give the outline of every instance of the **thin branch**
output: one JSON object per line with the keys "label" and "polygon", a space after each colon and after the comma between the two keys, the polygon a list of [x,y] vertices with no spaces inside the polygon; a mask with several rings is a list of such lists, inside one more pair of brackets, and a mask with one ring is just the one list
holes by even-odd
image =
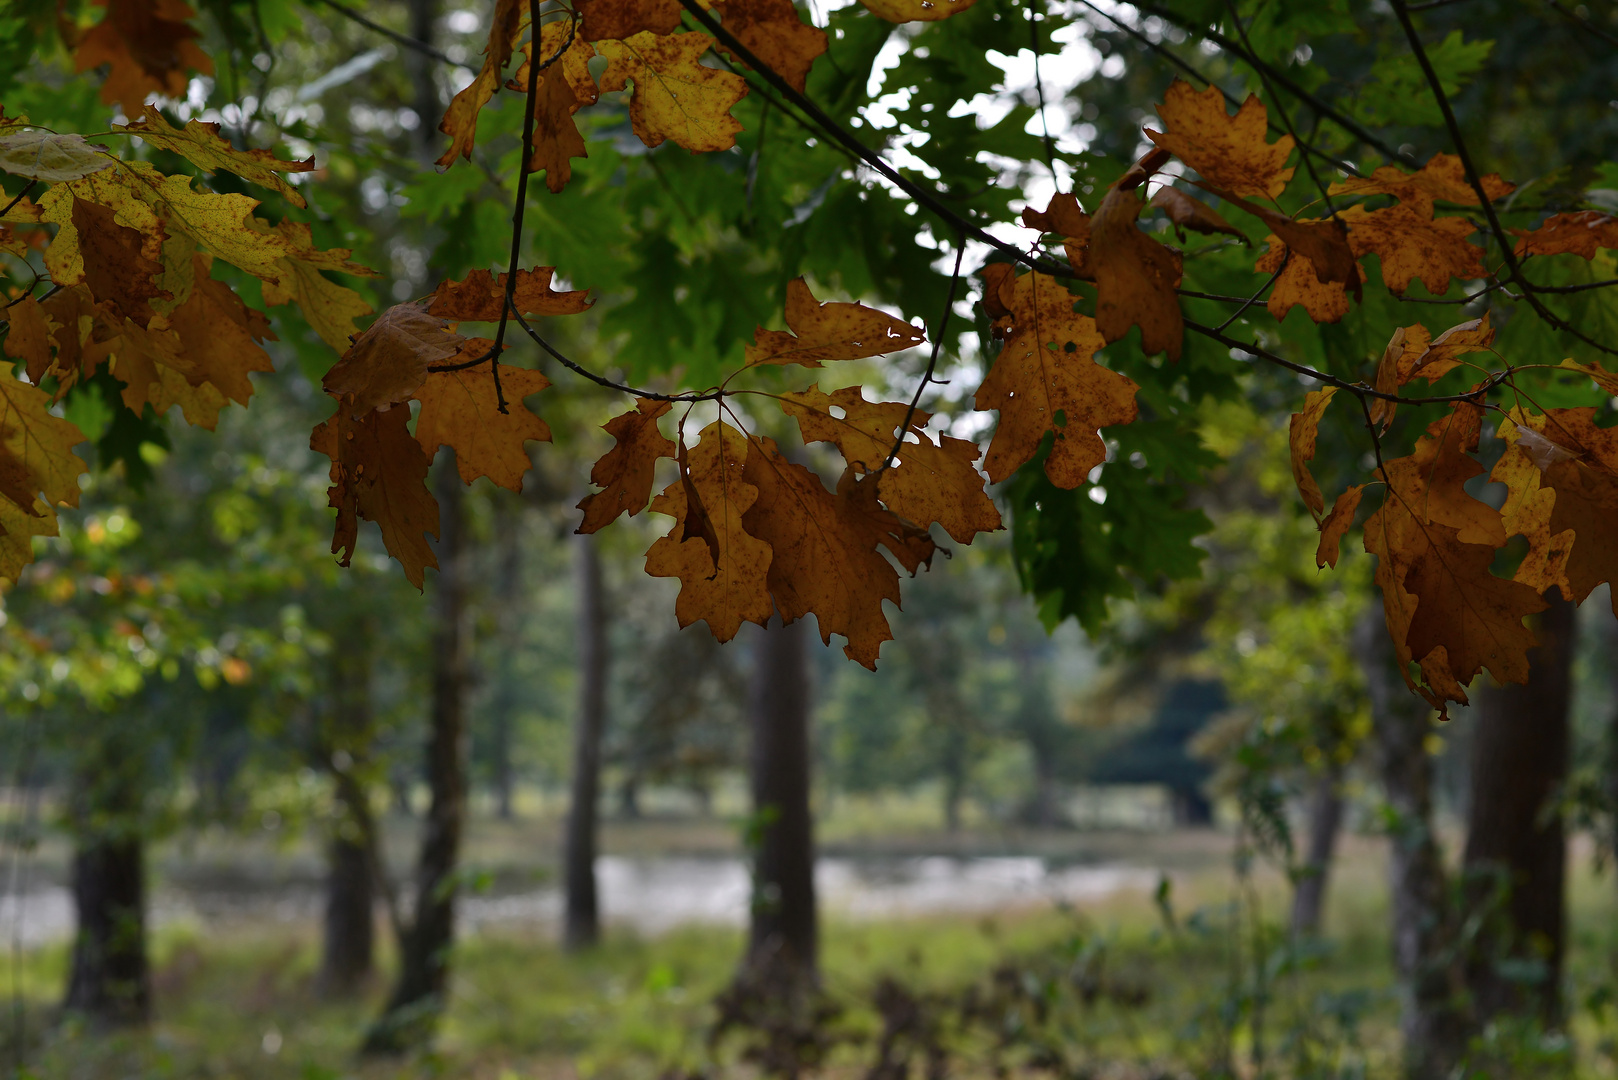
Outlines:
{"label": "thin branch", "polygon": [[[363,27],[380,34],[404,46],[443,63],[469,71],[477,70],[462,62],[457,61],[435,48],[414,38],[378,24],[359,12],[333,0],[318,0],[322,3]],[[309,4],[315,0],[304,0]]]}
{"label": "thin branch", "polygon": [[574,373],[600,386],[649,400],[673,402],[694,402],[719,399],[722,395],[718,390],[695,393],[667,394],[635,387],[616,382],[594,373],[560,352],[536,331],[514,307],[510,311],[511,316],[536,344],[555,360]]}
{"label": "thin branch", "polygon": [[1039,12],[1039,0],[1029,0],[1028,10],[1035,85],[1040,112],[1046,165],[1052,176],[1053,183],[1059,183],[1054,167],[1054,141],[1050,132],[1049,121],[1046,111],[1047,107],[1040,70],[1040,40],[1038,20]]}
{"label": "thin branch", "polygon": [[2,209],[0,209],[0,218],[3,218],[37,186],[39,182],[37,179],[33,179]]}
{"label": "thin branch", "polygon": [[965,246],[963,237],[957,235],[957,252],[945,307],[934,335],[933,346],[927,367],[912,397],[895,442],[883,464],[876,472],[880,474],[892,465],[902,446],[923,393],[933,378],[951,316],[960,279]]}
{"label": "thin branch", "polygon": [[1579,15],[1575,12],[1569,10],[1558,0],[1547,0],[1548,6],[1586,31],[1597,36],[1610,44],[1618,46],[1618,37],[1600,27],[1588,19]]}
{"label": "thin branch", "polygon": [[1216,329],[1221,332],[1229,327],[1268,291],[1276,282],[1286,269],[1291,253],[1290,247],[1283,256],[1282,263],[1266,282],[1257,290],[1234,312]]}

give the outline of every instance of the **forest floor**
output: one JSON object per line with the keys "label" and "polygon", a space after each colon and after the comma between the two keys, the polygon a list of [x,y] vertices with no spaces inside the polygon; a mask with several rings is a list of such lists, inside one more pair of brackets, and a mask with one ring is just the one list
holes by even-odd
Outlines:
{"label": "forest floor", "polygon": [[[1397,1044],[1387,945],[1384,847],[1373,837],[1347,836],[1330,890],[1327,931],[1321,942],[1290,949],[1277,926],[1287,910],[1283,877],[1259,864],[1245,887],[1231,870],[1232,835],[1219,829],[1014,832],[977,827],[949,837],[918,820],[911,830],[825,829],[827,851],[846,857],[1038,856],[1047,861],[1153,868],[1171,883],[1165,895],[1146,879],[1065,906],[1034,898],[987,912],[861,918],[830,911],[823,932],[825,993],[841,1013],[815,1036],[831,1076],[864,1077],[878,1058],[885,1017],[923,1035],[893,1044],[919,1079],[930,1047],[948,1053],[952,1075],[995,1075],[997,1065],[1036,1065],[1104,1078],[1240,1075],[1314,1076],[1392,1076]],[[582,955],[562,953],[547,925],[483,925],[457,946],[452,1000],[434,1051],[400,1060],[365,1061],[353,1052],[387,987],[380,979],[356,1000],[326,1001],[317,994],[318,922],[297,910],[290,917],[172,921],[154,933],[156,1020],[147,1034],[99,1037],[52,1021],[68,954],[61,940],[0,958],[0,992],[11,1000],[0,1038],[0,1068],[12,1068],[21,1031],[31,1075],[44,1078],[221,1078],[311,1080],[454,1077],[474,1080],[684,1078],[721,1072],[750,1075],[745,1033],[709,1046],[716,999],[732,975],[743,937],[733,925],[688,925],[654,935],[610,925],[604,946]],[[1574,856],[1570,968],[1572,1041],[1506,1030],[1491,1034],[1505,1075],[1618,1076],[1613,1054],[1613,882],[1593,874],[1587,843]],[[739,853],[732,825],[688,819],[609,823],[603,836],[607,855],[728,859]],[[499,878],[543,879],[554,822],[481,820],[474,830],[469,861]],[[158,856],[159,876],[171,881],[205,865],[271,882],[264,853],[286,873],[313,857],[298,846],[202,839]]]}

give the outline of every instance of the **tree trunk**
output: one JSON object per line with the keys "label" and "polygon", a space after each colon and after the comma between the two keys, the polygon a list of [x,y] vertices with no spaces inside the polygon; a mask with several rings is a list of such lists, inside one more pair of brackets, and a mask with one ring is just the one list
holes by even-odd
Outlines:
{"label": "tree trunk", "polygon": [[571,798],[564,853],[566,892],[564,944],[573,949],[591,946],[599,941],[599,919],[595,868],[598,800],[600,791],[601,745],[605,722],[608,663],[605,608],[601,567],[594,538],[581,535],[575,542],[577,563],[579,655],[578,660],[579,688],[578,712],[575,722]]}
{"label": "tree trunk", "polygon": [[753,679],[748,702],[753,738],[751,766],[756,842],[750,940],[743,974],[764,992],[794,992],[817,981],[818,935],[814,878],[814,851],[810,805],[809,683],[808,630],[803,619],[783,627],[777,617],[756,641]]}
{"label": "tree trunk", "polygon": [[941,768],[943,784],[943,814],[946,831],[952,835],[959,832],[962,824],[961,808],[965,797],[968,768],[966,751],[967,735],[958,724],[949,726],[941,734],[943,745]]}
{"label": "tree trunk", "polygon": [[64,1010],[86,1016],[95,1027],[107,1028],[145,1023],[149,1017],[150,985],[144,913],[144,843],[136,832],[119,832],[78,838],[73,861],[72,890],[78,919]]}
{"label": "tree trunk", "polygon": [[1530,652],[1529,682],[1481,689],[1472,766],[1472,795],[1464,860],[1468,898],[1477,913],[1494,906],[1468,959],[1468,980],[1481,1021],[1503,1012],[1533,1015],[1548,1025],[1560,1021],[1560,988],[1564,950],[1566,844],[1562,819],[1556,804],[1569,768],[1571,674],[1577,611],[1572,603],[1557,599],[1538,619],[1539,646]]}
{"label": "tree trunk", "polygon": [[435,487],[440,509],[440,532],[434,640],[431,724],[425,764],[432,798],[424,824],[418,861],[417,894],[410,926],[404,937],[398,980],[385,1012],[368,1033],[365,1049],[371,1052],[395,1052],[428,1040],[445,1005],[457,891],[457,864],[466,815],[467,729],[465,710],[467,680],[466,569],[463,487],[456,471],[453,452],[444,448]]}
{"label": "tree trunk", "polygon": [[1310,799],[1307,849],[1301,872],[1296,882],[1291,919],[1292,931],[1296,936],[1311,937],[1319,934],[1322,922],[1330,868],[1343,814],[1343,801],[1341,793],[1342,769],[1334,765],[1318,778]]}
{"label": "tree trunk", "polygon": [[374,907],[375,895],[370,852],[365,841],[356,837],[357,828],[346,822],[334,832],[327,845],[328,867],[326,904],[324,916],[322,962],[318,981],[322,993],[332,996],[348,996],[364,986],[374,971]]}
{"label": "tree trunk", "polygon": [[345,647],[332,651],[329,675],[332,707],[328,727],[320,739],[316,755],[334,779],[337,813],[327,845],[328,875],[319,984],[323,994],[349,996],[365,984],[374,972],[374,926],[376,841],[366,792],[355,776],[369,754],[374,731],[370,692],[373,638],[371,618],[363,613],[356,613],[338,625]]}
{"label": "tree trunk", "polygon": [[520,505],[509,499],[502,499],[497,505],[496,526],[501,544],[499,578],[506,594],[495,611],[498,630],[507,647],[500,651],[498,676],[489,710],[492,729],[491,749],[492,779],[496,801],[496,813],[501,821],[514,820],[514,785],[513,750],[518,677],[515,662],[523,623],[527,615],[523,579],[521,517]]}
{"label": "tree trunk", "polygon": [[1453,960],[1454,931],[1443,859],[1434,830],[1432,790],[1433,766],[1426,742],[1432,731],[1431,708],[1403,684],[1379,604],[1373,604],[1356,629],[1356,645],[1367,681],[1375,742],[1375,763],[1384,791],[1389,815],[1392,942],[1402,1004],[1401,1026],[1405,1076],[1410,1080],[1442,1080],[1450,1075],[1465,1049],[1468,1027],[1462,1008],[1461,982]]}

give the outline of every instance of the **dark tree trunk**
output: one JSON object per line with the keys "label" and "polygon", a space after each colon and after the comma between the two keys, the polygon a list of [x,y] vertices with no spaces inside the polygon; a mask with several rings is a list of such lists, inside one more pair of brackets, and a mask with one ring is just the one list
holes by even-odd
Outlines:
{"label": "dark tree trunk", "polygon": [[810,804],[809,680],[808,631],[803,619],[785,627],[773,618],[767,630],[758,636],[748,705],[753,737],[751,766],[756,843],[750,941],[743,973],[764,989],[811,986],[816,980],[818,934],[814,877],[814,850]]}
{"label": "dark tree trunk", "polygon": [[[1566,847],[1563,822],[1555,804],[1567,777],[1569,763],[1571,672],[1576,622],[1575,605],[1558,599],[1537,619],[1538,647],[1530,652],[1529,682],[1480,689],[1472,768],[1472,795],[1464,860],[1469,901],[1481,910],[1494,909],[1469,956],[1468,980],[1481,1021],[1503,1012],[1533,1015],[1549,1025],[1560,1021],[1560,988],[1565,942],[1564,926]],[[1538,978],[1509,977],[1508,970],[1523,971],[1525,963],[1539,968]],[[1506,971],[1500,961],[1512,961]]]}
{"label": "dark tree trunk", "polygon": [[374,907],[375,896],[371,855],[366,842],[355,835],[357,828],[337,829],[327,844],[328,869],[326,904],[323,923],[323,947],[319,983],[322,993],[334,996],[350,995],[363,986],[373,973],[375,936]]}
{"label": "dark tree trunk", "polygon": [[1374,604],[1356,629],[1356,645],[1365,674],[1372,715],[1376,764],[1390,816],[1391,937],[1402,1005],[1401,1025],[1405,1076],[1410,1080],[1445,1080],[1464,1052],[1469,1028],[1462,1010],[1462,984],[1453,957],[1454,927],[1442,854],[1433,828],[1433,763],[1426,744],[1432,729],[1431,710],[1425,701],[1406,688],[1399,673],[1380,604]]}
{"label": "dark tree trunk", "polygon": [[144,913],[145,886],[143,841],[138,834],[121,832],[80,838],[76,843],[71,884],[78,921],[64,1010],[85,1016],[96,1028],[144,1024],[150,1016],[150,985]]}
{"label": "dark tree trunk", "polygon": [[367,1035],[366,1050],[374,1052],[395,1052],[429,1039],[445,1004],[457,893],[457,864],[467,809],[467,726],[465,712],[467,673],[466,581],[463,486],[456,471],[453,453],[445,448],[435,484],[440,513],[439,569],[436,594],[431,722],[425,763],[432,800],[424,823],[418,862],[416,900],[410,925],[404,936],[398,981],[384,1013]]}
{"label": "dark tree trunk", "polygon": [[576,539],[578,597],[579,697],[575,726],[571,795],[564,854],[566,892],[564,942],[568,948],[584,948],[598,943],[600,933],[595,868],[598,800],[600,791],[601,744],[605,723],[608,664],[605,604],[601,569],[595,540],[588,535]]}
{"label": "dark tree trunk", "polygon": [[335,787],[337,814],[327,845],[328,875],[319,984],[323,993],[346,997],[362,987],[373,974],[375,945],[374,910],[376,895],[376,839],[365,789],[354,777],[369,753],[374,730],[370,691],[373,638],[371,619],[358,612],[341,625],[344,647],[333,650],[330,671],[332,711],[319,745],[320,764],[331,771]]}
{"label": "dark tree trunk", "polygon": [[619,798],[619,812],[622,817],[629,820],[640,819],[641,813],[639,801],[640,781],[639,777],[632,772],[628,772],[620,782],[618,794]]}
{"label": "dark tree trunk", "polygon": [[502,500],[498,505],[501,509],[497,521],[501,546],[499,579],[506,594],[495,610],[501,639],[509,644],[500,651],[498,679],[489,711],[492,724],[491,769],[498,818],[503,821],[514,820],[514,793],[515,777],[513,763],[514,723],[517,699],[515,657],[526,610],[520,599],[526,595],[522,579],[521,512],[513,500]]}
{"label": "dark tree trunk", "polygon": [[1292,933],[1301,936],[1314,936],[1319,934],[1322,923],[1330,869],[1343,815],[1343,801],[1341,791],[1342,772],[1340,767],[1332,767],[1319,777],[1310,795],[1307,850],[1295,887],[1291,919]]}
{"label": "dark tree trunk", "polygon": [[948,833],[953,834],[960,832],[962,821],[961,809],[965,798],[968,768],[966,731],[958,725],[952,725],[942,732],[943,748],[941,767],[943,786],[943,809],[944,823]]}

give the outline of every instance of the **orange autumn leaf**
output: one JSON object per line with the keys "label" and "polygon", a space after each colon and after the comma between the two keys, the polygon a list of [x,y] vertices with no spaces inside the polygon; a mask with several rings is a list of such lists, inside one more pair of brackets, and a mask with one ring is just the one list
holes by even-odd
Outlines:
{"label": "orange autumn leaf", "polygon": [[977,533],[1000,529],[1000,516],[984,489],[984,479],[974,466],[981,452],[975,443],[942,435],[936,443],[924,430],[931,415],[901,402],[868,402],[857,385],[827,394],[816,388],[781,395],[782,410],[796,419],[805,442],[828,441],[837,446],[851,472],[857,477],[880,470],[895,447],[900,427],[910,415],[905,441],[899,444],[892,465],[879,476],[878,492],[882,502],[901,518],[924,529],[936,522],[956,541],[968,544]]}
{"label": "orange autumn leaf", "polygon": [[1208,205],[1176,188],[1165,186],[1159,188],[1148,204],[1163,211],[1169,220],[1176,228],[1178,238],[1183,242],[1185,229],[1205,234],[1227,234],[1246,240],[1245,236]]}
{"label": "orange autumn leaf", "polygon": [[359,518],[379,524],[386,549],[401,565],[409,581],[419,589],[423,587],[425,567],[437,567],[437,560],[424,535],[439,536],[439,507],[426,485],[430,460],[408,430],[409,410],[401,408],[369,412],[355,420],[341,405],[333,416],[314,430],[309,447],[331,459],[328,504],[338,511],[331,551],[340,554],[340,565],[348,566],[357,545]]}
{"label": "orange autumn leaf", "polygon": [[[1441,152],[1436,154],[1416,173],[1408,173],[1394,165],[1378,167],[1369,177],[1353,177],[1332,183],[1328,190],[1331,195],[1391,195],[1410,210],[1428,219],[1433,216],[1435,200],[1470,206],[1480,205],[1477,194],[1466,178],[1463,164],[1458,156]],[[1515,186],[1504,181],[1496,173],[1480,177],[1480,183],[1491,202],[1511,193]]]}
{"label": "orange autumn leaf", "polygon": [[1106,448],[1098,429],[1132,422],[1138,414],[1135,382],[1094,362],[1094,353],[1105,345],[1094,320],[1073,310],[1075,297],[1055,279],[1035,272],[999,282],[997,301],[1011,313],[1005,343],[974,399],[977,411],[998,410],[1001,416],[983,465],[992,482],[1000,482],[1033,457],[1048,431],[1055,439],[1044,467],[1055,485],[1069,490],[1085,482],[1089,471],[1106,459]]}
{"label": "orange autumn leaf", "polygon": [[[524,444],[529,441],[551,442],[550,427],[524,405],[524,399],[549,387],[551,382],[539,371],[500,365],[498,369],[508,412],[500,413],[493,374],[487,364],[472,368],[429,373],[414,395],[421,404],[415,436],[430,460],[441,445],[453,448],[459,477],[468,485],[481,476],[512,491],[521,491],[523,474],[532,466]],[[473,341],[485,350],[493,343]]]}
{"label": "orange autumn leaf", "polygon": [[411,302],[390,307],[361,335],[322,380],[328,394],[344,399],[350,415],[356,418],[372,410],[409,400],[426,379],[430,365],[474,359],[460,353],[475,343],[486,352],[494,343],[465,337],[448,329],[447,321],[429,313],[424,302]]}
{"label": "orange autumn leaf", "polygon": [[[485,268],[473,269],[461,282],[446,281],[439,284],[426,309],[431,316],[452,321],[498,322],[504,307],[507,273],[495,275]],[[516,310],[525,317],[566,315],[581,313],[593,305],[586,290],[557,291],[550,288],[555,268],[542,266],[527,270],[518,269],[512,299]]]}
{"label": "orange autumn leaf", "polygon": [[1338,388],[1330,386],[1311,392],[1306,397],[1303,409],[1291,415],[1289,425],[1289,441],[1291,468],[1296,484],[1305,504],[1318,524],[1324,511],[1324,502],[1322,494],[1308,467],[1316,452],[1319,422]]}
{"label": "orange autumn leaf", "polygon": [[898,23],[917,21],[936,21],[948,18],[972,7],[977,0],[860,0],[861,4],[873,14],[889,22]]}
{"label": "orange autumn leaf", "polygon": [[184,98],[188,82],[188,70],[211,76],[214,70],[211,60],[195,43],[202,34],[188,23],[197,13],[181,0],[96,0],[96,4],[107,9],[104,17],[81,36],[74,54],[75,69],[81,73],[107,63],[109,71],[99,93],[102,103],[119,105],[127,116],[140,115],[147,95],[155,92],[173,98]]}
{"label": "orange autumn leaf", "polygon": [[1111,187],[1094,217],[1087,261],[1097,285],[1095,324],[1108,344],[1124,337],[1132,326],[1140,326],[1142,351],[1148,355],[1164,351],[1172,361],[1178,359],[1181,351],[1184,325],[1176,291],[1181,279],[1180,256],[1135,226],[1144,202],[1121,183]]}
{"label": "orange autumn leaf", "polygon": [[438,128],[451,137],[451,144],[436,162],[440,169],[449,168],[458,156],[470,159],[475,140],[479,113],[500,88],[502,72],[513,55],[522,26],[526,23],[527,5],[518,0],[496,0],[482,66],[472,82],[454,96]]}
{"label": "orange autumn leaf", "polygon": [[186,379],[194,386],[213,385],[225,398],[246,406],[254,391],[249,374],[274,371],[272,358],[258,343],[276,338],[263,314],[245,305],[229,286],[210,277],[210,259],[193,256],[194,285],[190,296],[167,317],[168,325],[178,334],[181,346],[180,356],[190,367]]}
{"label": "orange autumn leaf", "polygon": [[5,354],[13,359],[22,361],[31,381],[37,384],[51,365],[52,326],[46,308],[30,294],[11,304],[6,310],[9,327],[3,346]]}
{"label": "orange autumn leaf", "polygon": [[603,490],[585,496],[578,506],[585,513],[577,533],[595,533],[627,511],[632,517],[642,511],[651,498],[655,466],[658,459],[676,457],[676,444],[662,433],[656,422],[672,408],[670,402],[638,399],[634,409],[607,422],[603,427],[615,440],[615,446],[592,466],[590,482]]}
{"label": "orange autumn leaf", "polygon": [[1413,280],[1420,279],[1428,292],[1438,297],[1448,290],[1451,279],[1472,280],[1487,275],[1481,259],[1482,249],[1466,241],[1476,230],[1472,223],[1461,217],[1427,218],[1402,204],[1373,211],[1357,205],[1345,209],[1338,215],[1348,226],[1348,240],[1356,258],[1373,253],[1379,255],[1383,282],[1394,294],[1403,295]]}
{"label": "orange autumn leaf", "polygon": [[597,43],[597,53],[609,61],[599,80],[602,91],[622,91],[632,82],[634,87],[628,108],[633,131],[648,148],[655,148],[667,140],[694,152],[724,151],[735,145],[735,135],[742,127],[729,110],[748,93],[748,83],[739,75],[705,66],[700,61],[714,43],[711,37],[698,31],[660,36],[644,31],[622,40],[607,40]]}
{"label": "orange autumn leaf", "polygon": [[907,525],[879,505],[875,485],[845,472],[834,495],[812,471],[786,459],[769,438],[751,437],[743,476],[758,496],[743,520],[749,533],[765,542],[773,553],[768,570],[769,590],[786,623],[813,612],[824,643],[835,633],[846,637],[845,655],[874,670],[881,643],[892,638],[882,601],[900,602],[898,574],[879,549],[885,547],[911,574],[930,559],[935,547],[922,530]]}
{"label": "orange autumn leaf", "polygon": [[720,420],[703,429],[699,443],[685,454],[681,476],[652,501],[652,511],[676,518],[674,528],[646,552],[646,572],[653,577],[677,577],[682,584],[676,602],[676,615],[681,628],[705,620],[718,642],[731,641],[744,621],[765,625],[773,613],[767,580],[772,557],[770,544],[750,534],[742,517],[759,500],[759,489],[742,476],[748,449],[746,435]]}
{"label": "orange autumn leaf", "polygon": [[[1269,246],[1253,267],[1257,273],[1275,274],[1279,271],[1266,304],[1267,311],[1277,320],[1284,320],[1294,306],[1301,306],[1314,323],[1336,323],[1349,313],[1350,305],[1347,289],[1342,282],[1322,281],[1313,263],[1306,255],[1293,251],[1277,236],[1272,235],[1267,238]],[[1355,272],[1362,281],[1363,273],[1356,265]]]}
{"label": "orange autumn leaf", "polygon": [[0,473],[5,483],[0,488],[0,579],[14,583],[24,567],[34,560],[32,537],[58,535],[57,506],[78,506],[80,497],[79,476],[89,468],[72,450],[85,439],[77,425],[51,415],[52,398],[42,390],[14,378],[0,378]]}
{"label": "orange autumn leaf", "polygon": [[820,367],[823,360],[848,360],[866,358],[910,348],[926,341],[924,331],[883,312],[856,303],[818,302],[801,276],[788,283],[785,304],[785,319],[789,333],[756,328],[754,343],[744,350],[746,364],[800,364],[807,367]]}
{"label": "orange autumn leaf", "polygon": [[1063,238],[1064,251],[1076,275],[1082,280],[1093,280],[1093,272],[1089,269],[1087,252],[1092,228],[1092,219],[1085,213],[1074,195],[1060,192],[1053,195],[1045,211],[1037,211],[1031,206],[1024,208],[1021,216],[1024,227],[1059,235]]}
{"label": "orange autumn leaf", "polygon": [[1552,214],[1533,231],[1518,229],[1510,230],[1519,237],[1514,249],[1516,256],[1571,254],[1592,260],[1599,248],[1618,249],[1618,217],[1595,211]]}
{"label": "orange autumn leaf", "polygon": [[827,51],[827,36],[825,31],[803,22],[791,0],[719,0],[713,6],[720,14],[725,28],[745,47],[800,92],[804,92],[808,73],[815,59]]}
{"label": "orange autumn leaf", "polygon": [[579,35],[586,42],[625,39],[642,32],[664,35],[672,34],[680,25],[683,9],[677,0],[579,0],[578,9],[581,19]]}
{"label": "orange autumn leaf", "polygon": [[[1412,357],[1407,354],[1400,362],[1400,386],[1418,377],[1427,379],[1430,385],[1461,364],[1459,357],[1469,353],[1488,350],[1494,340],[1494,331],[1490,323],[1489,313],[1485,312],[1481,317],[1463,322],[1443,332]],[[1410,340],[1418,341],[1429,333],[1423,327],[1410,327],[1410,333],[1420,330],[1420,335]]]}
{"label": "orange autumn leaf", "polygon": [[1320,539],[1317,546],[1316,559],[1317,569],[1329,566],[1335,569],[1339,558],[1342,538],[1351,527],[1366,485],[1351,485],[1335,501],[1329,513],[1318,524]]}
{"label": "orange autumn leaf", "polygon": [[1282,136],[1273,144],[1267,143],[1268,123],[1266,106],[1251,94],[1233,117],[1228,112],[1222,92],[1214,85],[1199,93],[1183,80],[1175,79],[1157,110],[1167,129],[1163,132],[1146,129],[1148,138],[1198,172],[1209,183],[1240,196],[1274,198],[1283,192],[1295,169],[1284,166],[1295,145],[1292,136]]}
{"label": "orange autumn leaf", "polygon": [[[548,189],[558,194],[571,178],[571,159],[588,157],[586,145],[573,117],[577,110],[598,101],[599,90],[587,66],[596,53],[582,34],[575,34],[569,43],[572,21],[557,21],[543,26],[540,37],[540,55],[550,66],[540,74],[536,83],[536,106],[530,172],[544,172]],[[523,60],[507,85],[509,89],[526,92],[533,45],[531,41],[520,49]]]}
{"label": "orange autumn leaf", "polygon": [[156,279],[164,267],[151,253],[153,246],[144,232],[118,223],[113,208],[74,197],[72,205],[72,222],[79,235],[79,246],[83,263],[83,280],[96,300],[107,303],[120,315],[145,323],[150,321],[154,313],[149,301],[159,298],[172,298],[172,294],[158,285]]}

